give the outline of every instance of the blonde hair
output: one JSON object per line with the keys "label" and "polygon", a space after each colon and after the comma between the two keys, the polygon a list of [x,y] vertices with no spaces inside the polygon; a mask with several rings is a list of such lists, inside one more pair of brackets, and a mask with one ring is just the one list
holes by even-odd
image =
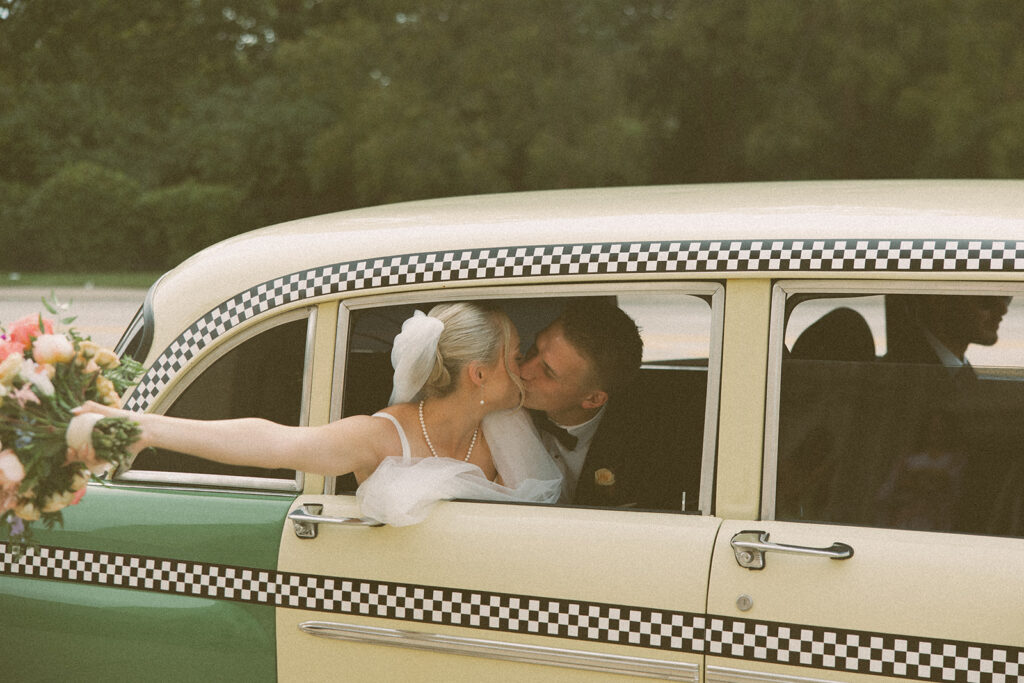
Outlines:
{"label": "blonde hair", "polygon": [[522,395],[522,387],[519,377],[511,369],[508,358],[512,340],[512,323],[505,313],[493,306],[478,303],[458,302],[434,306],[427,315],[444,322],[444,329],[439,338],[433,368],[422,390],[428,397],[443,397],[455,390],[457,381],[463,368],[473,362],[491,365],[503,354],[505,370]]}

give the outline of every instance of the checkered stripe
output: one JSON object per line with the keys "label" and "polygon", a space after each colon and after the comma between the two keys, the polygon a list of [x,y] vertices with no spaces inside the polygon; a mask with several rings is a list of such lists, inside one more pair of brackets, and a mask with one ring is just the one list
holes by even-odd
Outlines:
{"label": "checkered stripe", "polygon": [[125,402],[128,409],[142,411],[194,356],[224,333],[243,322],[279,306],[314,297],[398,285],[528,277],[645,273],[722,273],[752,271],[815,271],[820,272],[855,271],[1024,271],[1024,243],[969,240],[853,240],[822,241],[806,240],[748,240],[609,243],[531,246],[410,254],[335,264],[295,273],[262,283],[219,305],[193,324],[163,351]]}
{"label": "checkered stripe", "polygon": [[500,593],[285,572],[170,559],[43,546],[30,549],[18,560],[5,544],[0,544],[0,575],[22,576],[307,610],[563,638],[717,656],[926,681],[961,681],[967,683],[1007,683],[1024,679],[1024,648],[961,642],[740,619],[665,610]]}

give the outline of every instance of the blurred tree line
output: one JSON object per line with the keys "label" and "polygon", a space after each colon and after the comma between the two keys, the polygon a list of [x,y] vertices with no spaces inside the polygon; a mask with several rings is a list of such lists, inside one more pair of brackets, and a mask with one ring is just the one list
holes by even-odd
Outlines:
{"label": "blurred tree line", "polygon": [[784,179],[895,177],[1024,177],[1024,4],[1016,0],[904,0],[900,2],[761,0],[403,0],[165,0],[148,4],[113,0],[0,0],[0,270],[164,269],[209,243],[260,225],[328,211],[433,196],[564,187]]}

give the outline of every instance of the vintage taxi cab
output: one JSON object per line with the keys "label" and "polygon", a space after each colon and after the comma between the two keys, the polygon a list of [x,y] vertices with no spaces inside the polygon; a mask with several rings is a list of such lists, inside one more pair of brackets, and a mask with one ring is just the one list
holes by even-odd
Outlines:
{"label": "vintage taxi cab", "polygon": [[440,502],[423,523],[397,529],[362,518],[352,482],[300,472],[232,468],[169,452],[147,452],[105,484],[91,484],[86,500],[21,559],[0,546],[0,676],[5,680],[623,680],[630,677],[690,681],[1024,681],[1024,181],[872,181],[631,188],[545,192],[425,201],[319,216],[248,233],[202,251],[156,283],[119,346],[148,367],[126,407],[189,417],[260,416],[288,424],[317,424],[383,407],[390,391],[390,342],[408,312],[448,300],[495,300],[513,317],[526,344],[570,297],[608,297],[633,316],[643,331],[646,358],[630,400],[643,402],[644,422],[634,426],[637,457],[663,434],[677,496],[661,507],[510,504],[462,500]]}

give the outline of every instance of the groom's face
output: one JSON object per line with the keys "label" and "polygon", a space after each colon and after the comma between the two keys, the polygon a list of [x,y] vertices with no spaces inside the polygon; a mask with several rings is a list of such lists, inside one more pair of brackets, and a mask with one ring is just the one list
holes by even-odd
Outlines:
{"label": "groom's face", "polygon": [[589,361],[580,354],[565,337],[560,324],[556,321],[538,334],[534,345],[530,348],[520,366],[520,376],[523,382],[525,394],[524,404],[527,408],[544,411],[553,420],[561,424],[574,424],[573,418],[582,408],[583,401],[592,389],[593,377]]}

